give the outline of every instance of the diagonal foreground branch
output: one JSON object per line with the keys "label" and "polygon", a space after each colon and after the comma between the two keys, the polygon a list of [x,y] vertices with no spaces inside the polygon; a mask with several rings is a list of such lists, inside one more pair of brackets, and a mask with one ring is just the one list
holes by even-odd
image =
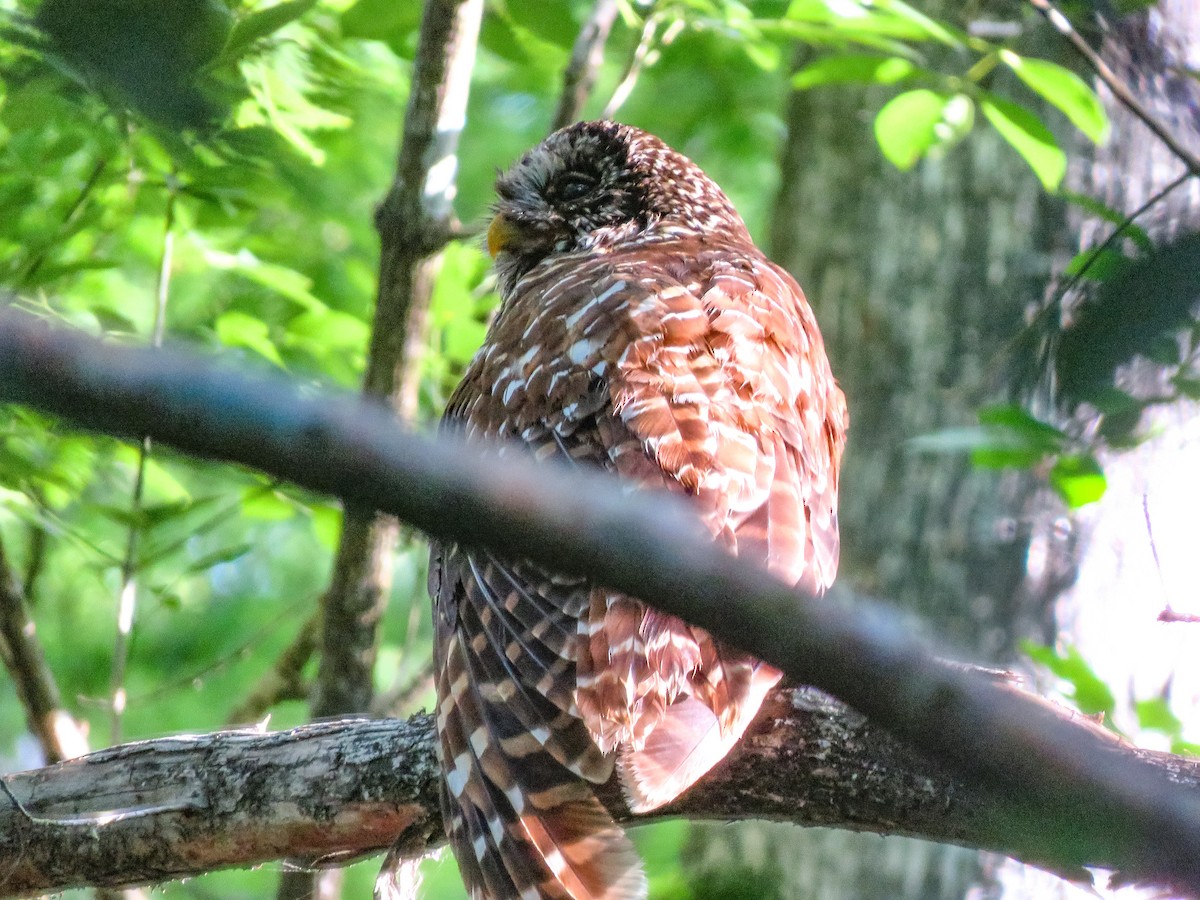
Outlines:
{"label": "diagonal foreground branch", "polygon": [[[290,856],[326,865],[384,850],[403,834],[406,846],[416,853],[442,844],[432,719],[424,714],[408,720],[341,720],[270,734],[250,730],[164,738],[112,748],[45,769],[7,777],[6,784],[29,818],[8,801],[0,805],[0,896],[61,890],[83,884],[119,885],[191,876],[230,866],[248,866]],[[810,688],[775,691],[739,749],[678,803],[654,815],[728,820],[752,817],[916,836],[995,850],[1055,868],[1061,862],[1026,837],[1022,809],[1009,794],[963,783],[841,704]],[[1143,751],[1142,756],[1176,780],[1180,790],[1200,798],[1200,762]],[[1104,866],[1111,861],[1097,856],[1089,862]],[[629,812],[617,808],[618,817],[629,822]]]}
{"label": "diagonal foreground branch", "polygon": [[794,680],[829,691],[916,747],[948,762],[956,771],[1006,792],[1023,811],[1020,830],[1028,845],[1045,847],[1063,869],[1101,859],[1136,878],[1161,881],[1200,892],[1200,803],[1157,770],[1099,732],[1064,722],[1042,703],[1016,694],[984,677],[937,662],[892,613],[873,606],[840,607],[828,600],[803,597],[756,567],[720,552],[705,538],[685,505],[662,495],[628,494],[605,476],[510,460],[484,459],[468,448],[404,432],[386,411],[353,397],[303,391],[283,378],[244,375],[185,353],[114,347],[52,329],[19,314],[0,315],[0,401],[23,403],[111,434],[151,437],[192,455],[249,465],[317,491],[395,514],[442,540],[489,547],[502,556],[525,557],[557,570],[586,574],[608,587],[641,597],[784,669]]}

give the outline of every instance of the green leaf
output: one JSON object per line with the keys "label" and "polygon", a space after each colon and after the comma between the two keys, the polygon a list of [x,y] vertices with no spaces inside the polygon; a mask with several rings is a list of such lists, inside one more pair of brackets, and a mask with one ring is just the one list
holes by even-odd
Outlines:
{"label": "green leaf", "polygon": [[1024,641],[1022,647],[1032,660],[1046,667],[1055,675],[1068,683],[1072,689],[1071,697],[1080,711],[1087,715],[1102,714],[1110,720],[1116,706],[1114,697],[1108,686],[1101,680],[1073,646],[1065,646],[1061,652],[1057,652],[1052,648]]}
{"label": "green leaf", "polygon": [[1193,400],[1200,400],[1200,379],[1189,377],[1182,375],[1177,375],[1172,379],[1172,383],[1176,390],[1183,396]]}
{"label": "green leaf", "polygon": [[228,346],[240,346],[259,354],[281,368],[285,366],[276,346],[269,338],[269,326],[261,320],[240,311],[230,311],[223,314],[216,320],[215,328],[219,341]]}
{"label": "green leaf", "polygon": [[203,260],[212,267],[232,271],[284,297],[309,311],[323,313],[328,311],[327,306],[310,292],[312,281],[304,274],[288,267],[264,261],[244,247],[234,254],[206,248],[203,253]]}
{"label": "green leaf", "polygon": [[244,490],[239,508],[243,517],[260,521],[284,521],[295,517],[298,511],[295,502],[279,491],[264,490],[262,486],[257,485]]}
{"label": "green leaf", "polygon": [[979,413],[980,426],[947,429],[917,437],[908,442],[909,449],[936,453],[952,453],[969,452],[972,464],[980,468],[1032,468],[1059,451],[1066,440],[1066,435],[1060,430],[1038,420],[1016,404],[1001,404],[983,408]]}
{"label": "green leaf", "polygon": [[1106,489],[1106,480],[1102,470],[1097,461],[1091,455],[1064,455],[1057,460],[1049,475],[1050,483],[1072,510],[1101,499]]}
{"label": "green leaf", "polygon": [[1022,57],[1010,50],[1000,50],[1000,57],[1027,86],[1057,108],[1081,131],[1098,145],[1107,139],[1110,129],[1108,118],[1099,97],[1080,77],[1070,70],[1048,60]]}
{"label": "green leaf", "polygon": [[1001,446],[988,446],[978,448],[972,451],[970,457],[973,467],[984,469],[1031,469],[1043,461],[1047,455],[1044,451],[1024,446],[1005,447]]}
{"label": "green leaf", "polygon": [[286,0],[273,6],[250,13],[237,21],[232,30],[219,60],[223,63],[239,59],[249,47],[261,39],[270,35],[299,18],[317,5],[318,0]]}
{"label": "green leaf", "polygon": [[219,564],[233,561],[243,556],[256,547],[252,544],[244,543],[222,548],[198,558],[187,565],[185,570],[186,574],[194,574],[206,571]]}
{"label": "green leaf", "polygon": [[1068,400],[1089,400],[1113,384],[1116,370],[1137,355],[1150,356],[1181,330],[1192,327],[1197,296],[1196,273],[1200,267],[1200,234],[1189,233],[1149,255],[1127,263],[1112,277],[1102,282],[1094,297],[1078,307],[1073,324],[1062,332],[1055,361],[1060,396]]}
{"label": "green leaf", "polygon": [[987,406],[979,410],[978,417],[982,425],[1001,427],[1018,436],[1030,447],[1038,447],[1050,451],[1058,449],[1066,440],[1066,435],[1062,430],[1038,419],[1018,404],[1005,403]]}
{"label": "green leaf", "polygon": [[917,71],[913,63],[901,57],[860,54],[835,54],[822,57],[801,68],[792,78],[791,84],[794,89],[803,90],[821,85],[855,83],[866,83],[891,84],[908,77]]}
{"label": "green leaf", "polygon": [[1119,251],[1109,248],[1098,248],[1077,254],[1067,265],[1064,270],[1067,275],[1080,277],[1099,282],[1107,281],[1119,275],[1133,261]]}
{"label": "green leaf", "polygon": [[1064,189],[1057,196],[1119,227],[1122,234],[1130,239],[1144,252],[1151,252],[1154,246],[1147,232],[1129,219],[1126,213],[1111,207],[1096,198]]}
{"label": "green leaf", "polygon": [[343,522],[342,510],[337,507],[322,505],[315,505],[310,508],[311,512],[311,523],[318,541],[331,553],[335,551],[339,545]]}
{"label": "green leaf", "polygon": [[1182,723],[1170,708],[1166,698],[1159,697],[1148,700],[1135,702],[1135,709],[1140,729],[1159,732],[1172,737],[1178,737],[1182,732]]}
{"label": "green leaf", "polygon": [[874,8],[891,14],[896,18],[912,24],[922,31],[926,37],[952,48],[960,48],[965,44],[966,36],[961,33],[950,29],[901,0],[876,0],[873,4]]}
{"label": "green leaf", "polygon": [[317,311],[305,311],[287,322],[287,330],[289,338],[304,341],[318,341],[327,348],[341,350],[349,349],[360,350],[366,347],[370,334],[369,326],[360,319],[348,313],[336,310],[326,309]]}
{"label": "green leaf", "polygon": [[886,104],[876,116],[874,127],[876,139],[885,157],[901,170],[910,169],[935,146],[947,140],[943,132],[947,110],[953,98],[927,89],[919,89],[899,94]]}
{"label": "green leaf", "polygon": [[984,93],[978,102],[987,120],[1027,162],[1047,191],[1054,192],[1059,186],[1066,172],[1066,157],[1045,125],[1028,109],[989,93]]}

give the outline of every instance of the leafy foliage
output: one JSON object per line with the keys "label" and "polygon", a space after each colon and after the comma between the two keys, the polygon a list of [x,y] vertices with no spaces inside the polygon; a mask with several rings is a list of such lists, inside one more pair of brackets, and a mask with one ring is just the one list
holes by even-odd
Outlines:
{"label": "leafy foliage", "polygon": [[1043,469],[1051,484],[1071,509],[1099,500],[1107,486],[1101,468],[1089,451],[1072,440],[1065,431],[1040,420],[1016,404],[999,404],[979,410],[979,426],[946,429],[917,437],[908,443],[912,450],[931,453],[969,453],[973,464],[982,468],[1000,469],[1004,468]]}

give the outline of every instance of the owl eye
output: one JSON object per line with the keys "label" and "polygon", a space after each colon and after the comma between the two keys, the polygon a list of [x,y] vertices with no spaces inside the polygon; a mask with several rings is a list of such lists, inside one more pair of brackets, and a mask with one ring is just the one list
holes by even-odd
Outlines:
{"label": "owl eye", "polygon": [[595,181],[592,177],[579,173],[570,173],[562,178],[557,187],[558,200],[567,201],[572,201],[580,199],[588,194],[595,186]]}

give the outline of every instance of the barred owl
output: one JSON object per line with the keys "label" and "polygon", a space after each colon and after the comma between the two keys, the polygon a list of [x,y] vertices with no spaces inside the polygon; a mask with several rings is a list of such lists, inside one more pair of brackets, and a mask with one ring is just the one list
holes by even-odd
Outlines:
{"label": "barred owl", "polygon": [[[637,128],[603,121],[575,124],[548,137],[500,177],[487,247],[494,257],[503,305],[447,409],[444,426],[507,451],[611,472],[635,488],[683,494],[724,549],[760,561],[785,581],[822,591],[834,577],[838,556],[837,485],[848,416],[812,313],[794,279],[759,252],[726,195],[691,161]],[[464,879],[474,898],[644,898],[647,885],[633,846],[594,792],[614,776],[633,812],[649,811],[674,799],[729,752],[781,672],[640,601],[531,564],[449,544],[432,549],[430,585],[434,600],[437,713],[444,821]]]}

